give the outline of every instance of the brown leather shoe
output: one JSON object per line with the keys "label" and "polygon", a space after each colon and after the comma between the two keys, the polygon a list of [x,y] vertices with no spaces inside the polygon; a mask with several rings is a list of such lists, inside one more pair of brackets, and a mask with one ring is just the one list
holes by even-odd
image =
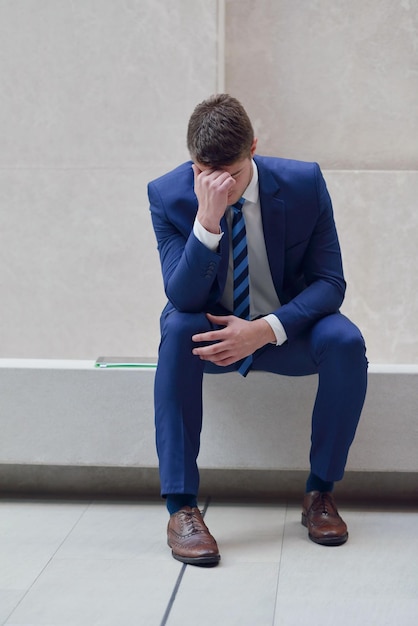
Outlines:
{"label": "brown leather shoe", "polygon": [[168,536],[168,544],[172,550],[172,556],[176,559],[184,563],[194,565],[214,565],[218,564],[220,557],[217,544],[204,522],[199,508],[186,506],[170,516],[167,532]]}
{"label": "brown leather shoe", "polygon": [[308,528],[309,538],[316,543],[329,546],[337,546],[346,542],[348,538],[347,526],[338,513],[332,493],[328,492],[323,493],[318,491],[313,491],[306,494],[303,501],[302,524]]}

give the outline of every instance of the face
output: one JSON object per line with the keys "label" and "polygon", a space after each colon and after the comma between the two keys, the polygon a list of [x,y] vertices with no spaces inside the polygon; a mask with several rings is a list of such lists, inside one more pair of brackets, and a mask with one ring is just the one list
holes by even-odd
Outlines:
{"label": "face", "polygon": [[[250,152],[250,156],[236,161],[232,164],[215,168],[227,172],[228,172],[236,182],[228,195],[228,205],[231,205],[235,203],[241,198],[243,193],[248,186],[252,178],[253,173],[252,158],[255,153],[257,140],[254,139]],[[213,169],[209,166],[207,166],[196,163],[200,170],[203,171],[209,169]]]}

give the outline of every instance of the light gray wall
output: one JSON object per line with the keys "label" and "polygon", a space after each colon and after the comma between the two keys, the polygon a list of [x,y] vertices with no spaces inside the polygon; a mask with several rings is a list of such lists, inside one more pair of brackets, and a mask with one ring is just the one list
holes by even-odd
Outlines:
{"label": "light gray wall", "polygon": [[131,0],[0,0],[0,277],[1,299],[0,356],[7,357],[88,359],[101,355],[155,355],[159,344],[158,317],[165,300],[146,194],[147,181],[188,158],[184,136],[188,117],[195,104],[217,89],[217,5],[205,0]]}
{"label": "light gray wall", "polygon": [[228,89],[242,100],[254,122],[259,139],[259,151],[294,158],[318,161],[323,169],[333,201],[343,254],[348,289],[343,311],[361,327],[368,346],[369,360],[376,363],[418,363],[418,357],[418,71],[418,2],[411,0],[278,0],[227,0],[226,6],[226,80]]}
{"label": "light gray wall", "polygon": [[165,301],[146,194],[146,182],[186,159],[185,134],[188,118],[196,102],[223,88],[242,100],[254,122],[261,153],[318,161],[324,171],[333,200],[349,285],[344,311],[360,325],[367,340],[371,362],[418,362],[417,262],[418,226],[418,3],[411,0],[351,0],[137,0],[0,0],[0,286],[1,292],[0,357],[90,359],[102,354],[155,356],[158,344],[158,315]]}

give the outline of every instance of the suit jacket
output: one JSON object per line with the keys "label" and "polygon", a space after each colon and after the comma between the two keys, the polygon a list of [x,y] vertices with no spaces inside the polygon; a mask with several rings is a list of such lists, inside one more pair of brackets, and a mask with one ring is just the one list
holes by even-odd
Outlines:
{"label": "suit jacket", "polygon": [[[262,221],[268,259],[273,282],[282,307],[273,312],[283,324],[289,341],[322,317],[338,310],[344,298],[345,288],[340,248],[335,225],[331,201],[318,164],[270,157],[255,156],[259,177],[259,187]],[[224,217],[220,227],[225,233],[216,252],[209,250],[193,234],[193,225],[197,209],[193,172],[189,161],[150,183],[148,187],[151,214],[161,262],[164,287],[168,300],[163,315],[174,309],[185,312],[219,312],[218,306],[225,286],[229,257],[228,226]]]}

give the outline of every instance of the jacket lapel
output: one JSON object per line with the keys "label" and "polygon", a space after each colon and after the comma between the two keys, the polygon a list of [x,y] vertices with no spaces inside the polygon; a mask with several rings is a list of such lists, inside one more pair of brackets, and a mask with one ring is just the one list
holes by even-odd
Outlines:
{"label": "jacket lapel", "polygon": [[268,260],[272,278],[279,300],[283,302],[283,284],[284,262],[285,236],[285,207],[284,202],[280,197],[280,188],[279,183],[273,175],[270,169],[266,168],[262,160],[254,157],[257,165],[259,178],[259,187],[261,211],[264,235]]}

